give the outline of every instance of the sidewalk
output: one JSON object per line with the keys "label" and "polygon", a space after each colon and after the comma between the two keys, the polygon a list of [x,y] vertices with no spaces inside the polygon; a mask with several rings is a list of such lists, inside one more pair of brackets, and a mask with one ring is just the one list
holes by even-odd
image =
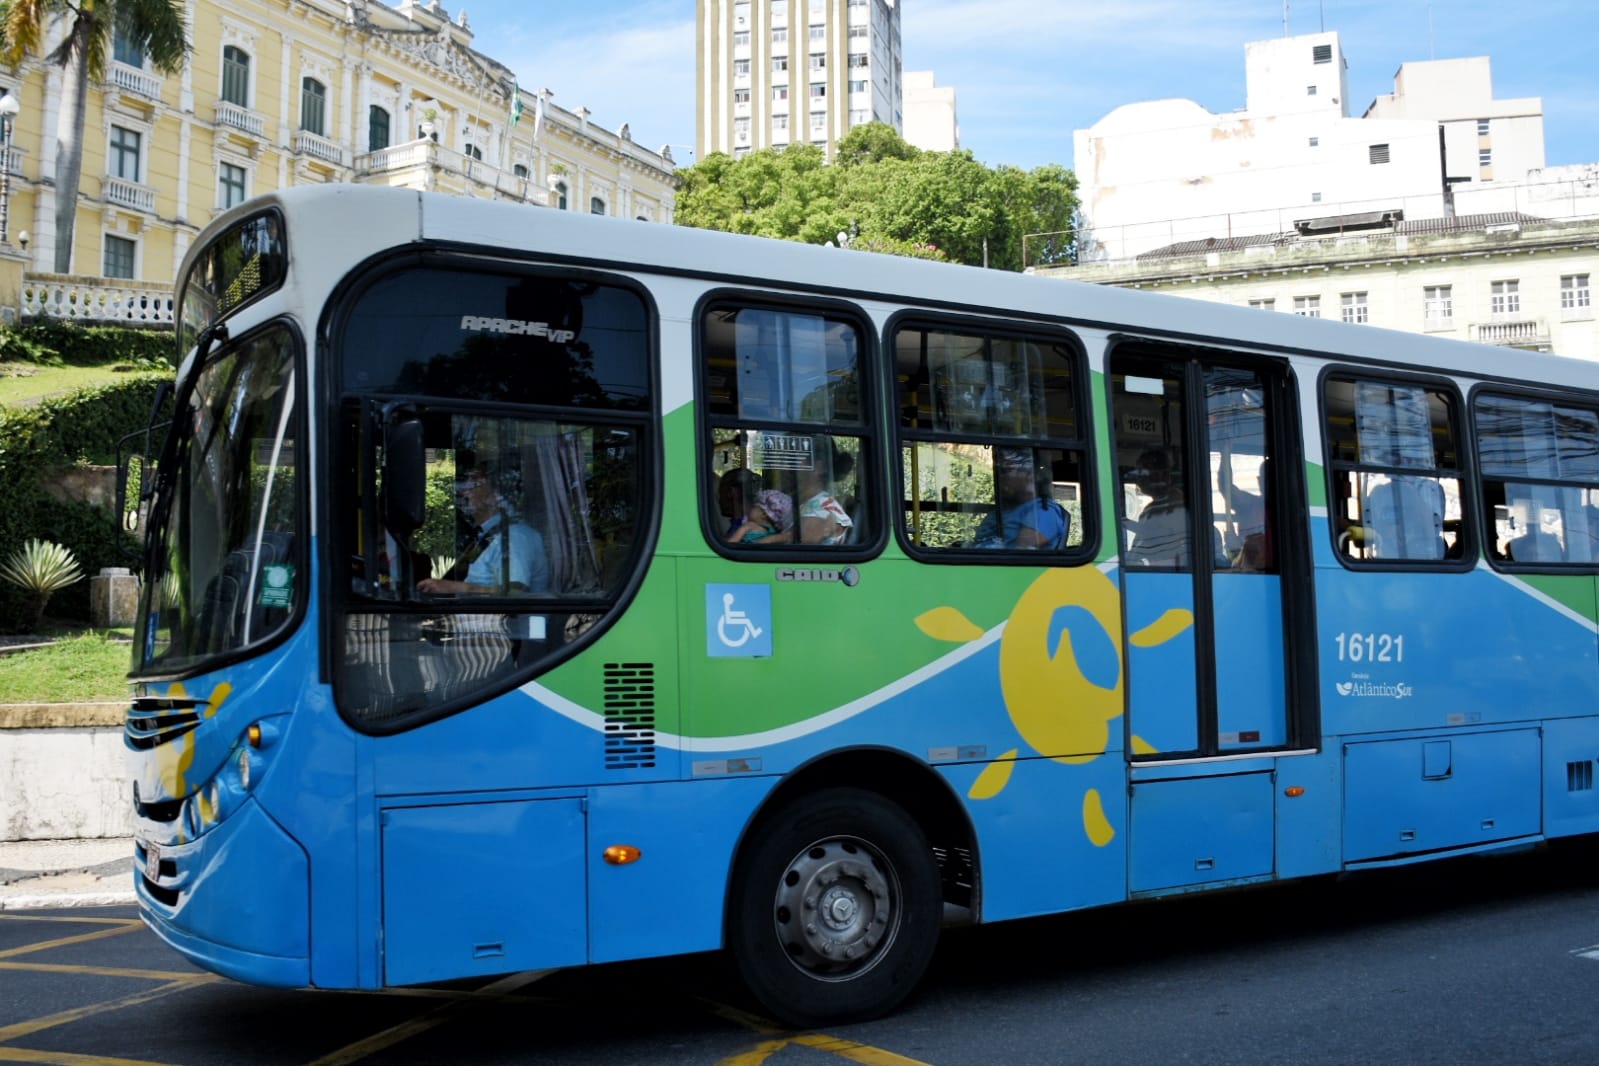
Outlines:
{"label": "sidewalk", "polygon": [[131,904],[135,899],[133,887],[133,842],[130,837],[74,840],[0,842],[0,911]]}

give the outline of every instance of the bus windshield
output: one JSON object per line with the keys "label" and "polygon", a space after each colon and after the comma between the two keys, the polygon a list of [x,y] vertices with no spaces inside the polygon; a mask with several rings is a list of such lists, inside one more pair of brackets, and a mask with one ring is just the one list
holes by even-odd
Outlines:
{"label": "bus windshield", "polygon": [[295,481],[296,442],[295,396],[297,340],[285,326],[272,326],[225,348],[199,368],[177,412],[152,511],[150,571],[144,584],[137,675],[185,672],[269,638],[285,626],[300,598],[294,547],[305,523]]}

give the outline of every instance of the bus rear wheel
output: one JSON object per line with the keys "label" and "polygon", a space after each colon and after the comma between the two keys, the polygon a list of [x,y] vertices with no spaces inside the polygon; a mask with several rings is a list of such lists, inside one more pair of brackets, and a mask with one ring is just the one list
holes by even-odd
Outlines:
{"label": "bus rear wheel", "polygon": [[864,790],[834,789],[807,797],[781,810],[760,829],[740,861],[729,903],[729,948],[746,986],[768,1012],[787,1023],[801,1028],[871,1019],[892,1010],[910,993],[927,969],[936,943],[942,915],[939,871],[921,827],[899,806]]}

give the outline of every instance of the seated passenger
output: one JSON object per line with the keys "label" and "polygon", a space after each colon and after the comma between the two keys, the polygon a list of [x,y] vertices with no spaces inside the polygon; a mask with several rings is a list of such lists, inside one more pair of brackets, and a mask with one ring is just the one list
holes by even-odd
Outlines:
{"label": "seated passenger", "polygon": [[474,541],[445,577],[423,579],[416,584],[420,592],[438,594],[542,594],[550,592],[549,564],[540,533],[516,519],[495,483],[490,469],[475,463],[467,466],[456,482],[457,504],[474,524]]}
{"label": "seated passenger", "polygon": [[731,543],[755,543],[766,540],[774,535],[791,530],[793,522],[793,502],[787,494],[776,490],[762,490],[756,493],[755,501],[749,506],[745,520],[729,533],[725,539]]}
{"label": "seated passenger", "polygon": [[1433,478],[1415,475],[1395,475],[1387,482],[1375,486],[1367,493],[1362,524],[1375,536],[1370,546],[1372,558],[1393,559],[1444,559],[1448,544],[1443,537],[1444,509],[1443,487]]}
{"label": "seated passenger", "polygon": [[724,539],[734,539],[727,535],[745,523],[749,509],[757,493],[763,487],[760,475],[749,469],[740,467],[728,470],[721,475],[717,485],[717,495],[719,512],[726,525],[723,531]]}
{"label": "seated passenger", "polygon": [[1063,507],[1049,495],[1047,475],[1035,462],[1032,450],[1027,448],[1002,448],[997,450],[995,466],[996,506],[983,520],[975,534],[974,547],[997,549],[1062,549],[1066,542],[1070,519]]}

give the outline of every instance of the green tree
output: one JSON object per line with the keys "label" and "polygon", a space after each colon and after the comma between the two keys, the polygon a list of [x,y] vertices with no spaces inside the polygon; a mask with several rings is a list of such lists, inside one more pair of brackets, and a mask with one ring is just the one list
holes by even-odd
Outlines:
{"label": "green tree", "polygon": [[114,30],[129,46],[143,51],[156,69],[167,74],[178,74],[188,50],[182,0],[0,0],[0,60],[16,68],[27,54],[39,56],[47,33],[58,18],[67,30],[60,44],[43,59],[63,68],[62,98],[57,123],[55,272],[68,273],[71,268],[89,80],[101,81],[105,75],[108,46]]}
{"label": "green tree", "polygon": [[851,248],[1021,270],[1023,235],[1060,231],[1059,236],[1028,241],[1028,263],[1056,261],[1069,250],[1077,180],[1068,169],[1053,164],[1026,171],[1008,165],[990,170],[967,151],[925,152],[910,145],[885,123],[871,123],[854,128],[838,145],[835,166],[826,166],[821,150],[809,144],[756,151],[737,160],[717,153],[678,173],[683,182],[677,197],[676,221],[683,225],[817,243],[833,240],[839,232],[850,234]]}

